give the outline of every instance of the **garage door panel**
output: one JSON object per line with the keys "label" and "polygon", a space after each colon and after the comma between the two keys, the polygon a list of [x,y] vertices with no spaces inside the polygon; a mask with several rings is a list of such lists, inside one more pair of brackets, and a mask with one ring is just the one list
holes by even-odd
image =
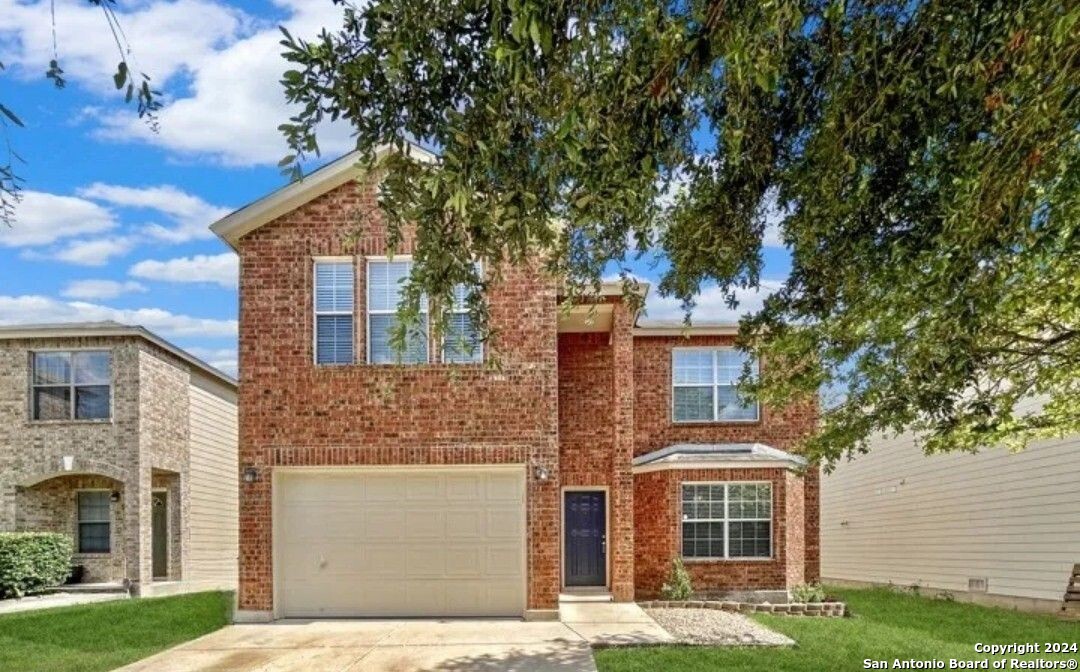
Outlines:
{"label": "garage door panel", "polygon": [[518,475],[510,473],[495,474],[488,478],[486,482],[486,493],[488,501],[519,501],[523,498],[524,488],[523,479]]}
{"label": "garage door panel", "polygon": [[475,577],[482,576],[485,572],[485,555],[479,547],[452,547],[445,550],[445,575],[452,578]]}
{"label": "garage door panel", "polygon": [[409,541],[431,539],[444,539],[447,533],[446,526],[446,515],[444,511],[436,511],[418,509],[405,511],[405,526],[404,533],[405,539]]}
{"label": "garage door panel", "polygon": [[487,510],[487,517],[486,536],[490,539],[516,540],[523,535],[521,515],[519,511],[503,509]]}
{"label": "garage door panel", "polygon": [[[278,519],[275,538],[280,613],[284,616],[482,616],[521,615],[525,605],[524,530],[524,470],[512,472],[477,469],[466,472],[453,470],[416,472],[399,470],[328,473],[283,473],[274,492]],[[334,485],[324,489],[318,484],[325,479]]]}
{"label": "garage door panel", "polygon": [[448,501],[455,502],[461,501],[470,502],[477,501],[483,497],[485,480],[482,475],[470,474],[453,474],[446,477],[446,496]]}
{"label": "garage door panel", "polygon": [[411,502],[429,502],[446,500],[446,485],[445,476],[434,474],[411,474],[405,477],[405,498]]}
{"label": "garage door panel", "polygon": [[390,509],[384,509],[364,508],[359,517],[363,525],[349,538],[357,540],[363,539],[372,540],[400,540],[404,538],[405,512],[400,510]]}
{"label": "garage door panel", "polygon": [[518,576],[522,574],[522,560],[520,549],[514,546],[503,546],[499,547],[490,547],[486,549],[486,560],[485,565],[486,573],[492,576]]}
{"label": "garage door panel", "polygon": [[364,535],[363,528],[365,512],[363,506],[339,502],[325,501],[323,502],[308,502],[295,506],[291,505],[280,513],[282,528],[290,530],[290,542],[296,542],[320,539],[332,539],[351,540]]}

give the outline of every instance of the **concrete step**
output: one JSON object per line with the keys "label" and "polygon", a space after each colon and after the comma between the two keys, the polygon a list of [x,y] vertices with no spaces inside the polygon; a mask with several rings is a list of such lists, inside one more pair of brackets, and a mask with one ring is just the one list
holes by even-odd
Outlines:
{"label": "concrete step", "polygon": [[613,598],[609,591],[576,591],[559,594],[559,603],[594,603],[613,602]]}
{"label": "concrete step", "polygon": [[123,583],[82,583],[80,584],[66,584],[44,591],[48,593],[129,593],[128,589]]}

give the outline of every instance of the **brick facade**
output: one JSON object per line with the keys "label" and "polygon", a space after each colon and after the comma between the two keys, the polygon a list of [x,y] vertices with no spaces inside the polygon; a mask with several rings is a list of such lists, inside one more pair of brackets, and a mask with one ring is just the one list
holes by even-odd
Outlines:
{"label": "brick facade", "polygon": [[[504,267],[489,290],[490,315],[496,339],[486,358],[499,365],[365,365],[365,257],[387,255],[387,235],[371,189],[348,182],[233,240],[240,256],[240,466],[256,468],[258,480],[241,485],[239,609],[264,613],[274,610],[272,490],[274,467],[307,465],[526,464],[527,470],[527,607],[535,611],[555,609],[561,585],[561,499],[564,488],[595,486],[607,489],[609,501],[608,585],[618,601],[657,590],[659,578],[676,550],[678,472],[633,476],[632,457],[677,442],[757,441],[781,448],[793,447],[816,420],[814,407],[764,412],[760,422],[742,425],[675,426],[670,420],[670,349],[682,339],[633,336],[634,315],[615,298],[610,333],[558,333],[557,284],[535,266]],[[781,469],[765,475],[776,484],[776,558],[766,562],[728,562],[697,566],[694,573],[709,587],[784,587],[814,575],[816,543],[801,539],[816,523],[816,488]],[[319,257],[351,258],[355,272],[354,365],[318,366],[314,365],[313,263]],[[730,338],[693,338],[694,345],[729,344]],[[532,477],[532,466],[544,466],[550,475],[546,482]],[[408,256],[413,242],[407,234],[396,252]]]}
{"label": "brick facade", "polygon": [[[182,580],[187,566],[190,416],[189,407],[190,367],[186,362],[139,336],[45,337],[37,338],[0,338],[0,531],[53,531],[70,533],[77,546],[77,493],[81,490],[106,490],[116,494],[110,505],[111,541],[109,553],[76,554],[72,561],[84,566],[86,582],[127,582],[136,594],[150,592],[153,587],[151,493],[156,488],[166,489],[171,516],[167,580]],[[91,349],[111,352],[111,418],[104,420],[32,421],[31,417],[32,352],[51,350],[73,351]],[[71,471],[65,471],[64,457],[71,459]]]}
{"label": "brick facade", "polygon": [[[373,191],[347,184],[319,197],[244,237],[240,244],[240,365],[243,381],[240,390],[240,463],[261,469],[261,479],[241,489],[240,579],[239,606],[241,610],[268,611],[273,608],[272,528],[272,467],[279,465],[330,464],[384,464],[522,463],[543,466],[552,474],[548,481],[527,480],[528,608],[554,609],[559,589],[559,544],[552,542],[559,527],[559,465],[557,431],[556,285],[537,268],[505,268],[500,282],[493,286],[489,297],[492,324],[500,331],[496,351],[484,354],[499,365],[365,365],[318,367],[313,364],[313,259],[322,256],[351,256],[356,262],[355,351],[362,362],[365,354],[365,256],[387,254],[385,228],[374,205]],[[359,237],[352,241],[357,216],[365,216]],[[412,246],[408,236],[397,253],[408,254]]]}
{"label": "brick facade", "polygon": [[[634,339],[635,410],[634,417],[634,455],[642,455],[675,443],[761,443],[784,450],[796,450],[800,440],[813,430],[817,422],[816,403],[797,404],[783,410],[761,406],[758,422],[674,423],[671,414],[672,350],[677,347],[732,346],[734,336],[647,336]],[[818,525],[819,517],[819,470],[813,465],[801,477],[776,471],[768,480],[783,481],[783,488],[774,487],[774,492],[787,491],[787,498],[782,508],[778,499],[775,503],[774,533],[782,524],[786,531],[785,558],[776,557],[772,570],[765,569],[758,560],[748,568],[745,561],[695,562],[691,574],[701,579],[696,586],[704,590],[779,588],[817,580],[820,576]],[[642,534],[654,539],[655,550],[669,553],[663,564],[665,572],[677,548],[670,540],[679,533],[678,518],[664,518],[670,529],[661,535],[655,529],[660,523],[654,518],[643,522],[641,516],[653,508],[643,509],[639,503],[635,505],[638,543],[636,576],[639,592],[659,589],[656,565],[646,560],[643,566]],[[664,484],[656,474],[638,475],[635,479],[635,497],[645,496],[678,508],[678,480],[696,480],[686,472],[667,472]],[[748,474],[741,472],[742,476],[734,480],[749,480]],[[759,366],[763,369],[769,364],[763,361]]]}

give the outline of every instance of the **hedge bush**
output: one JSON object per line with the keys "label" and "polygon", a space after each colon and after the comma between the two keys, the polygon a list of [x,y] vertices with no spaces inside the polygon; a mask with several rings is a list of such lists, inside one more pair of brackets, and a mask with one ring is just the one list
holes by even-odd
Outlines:
{"label": "hedge bush", "polygon": [[0,533],[0,597],[17,597],[61,584],[70,576],[73,545],[70,535],[48,532],[16,532],[12,533]]}

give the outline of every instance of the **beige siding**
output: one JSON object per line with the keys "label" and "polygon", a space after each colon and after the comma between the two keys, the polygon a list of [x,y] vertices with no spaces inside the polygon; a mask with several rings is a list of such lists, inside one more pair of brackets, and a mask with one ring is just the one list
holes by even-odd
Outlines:
{"label": "beige siding", "polygon": [[823,478],[821,497],[822,576],[831,579],[920,586],[955,591],[967,591],[969,578],[988,578],[988,593],[1012,597],[1061,601],[1073,563],[1080,563],[1080,437],[1039,442],[1020,454],[997,448],[977,454],[923,455],[909,436],[875,441],[871,453],[838,465],[834,473]]}
{"label": "beige siding", "polygon": [[238,531],[238,451],[236,393],[193,372],[191,385],[190,420],[191,424],[190,463],[190,563],[187,579],[235,588],[237,577]]}

